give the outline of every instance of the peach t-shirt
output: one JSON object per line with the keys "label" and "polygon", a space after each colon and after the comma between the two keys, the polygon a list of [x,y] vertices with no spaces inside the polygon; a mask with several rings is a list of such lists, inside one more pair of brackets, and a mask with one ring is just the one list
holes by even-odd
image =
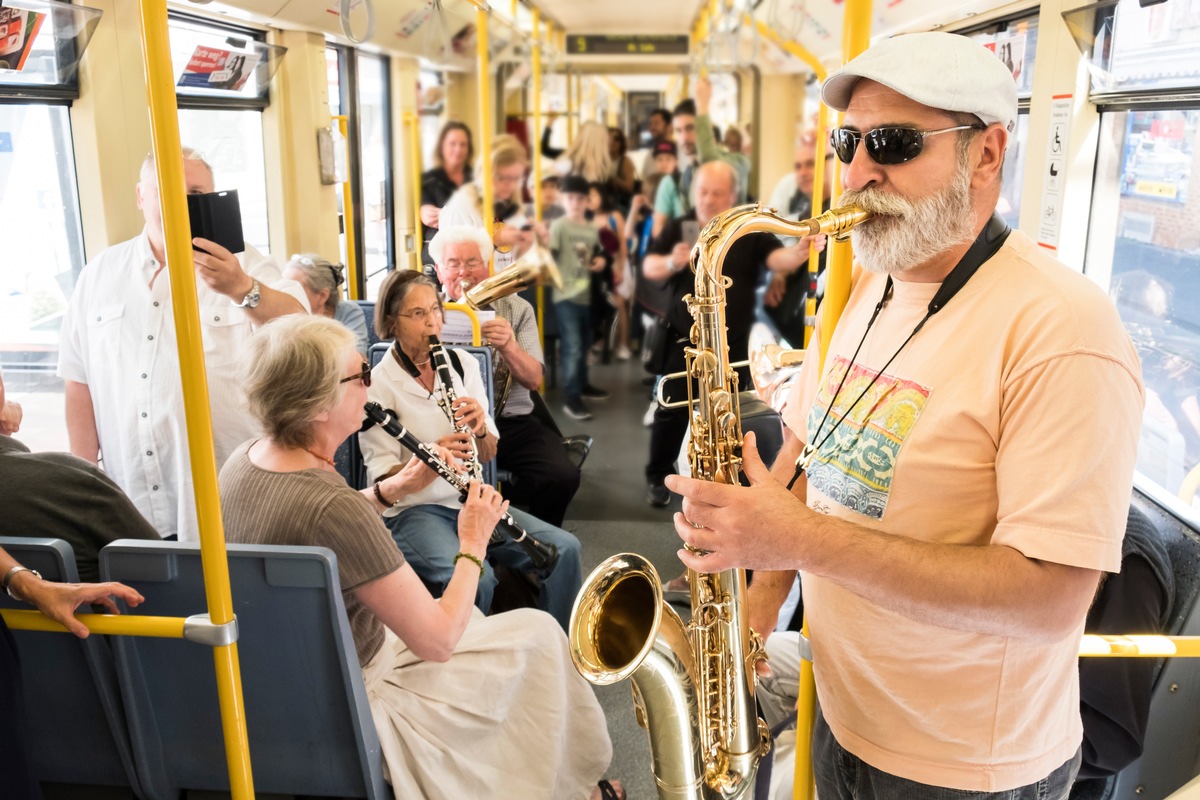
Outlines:
{"label": "peach t-shirt", "polygon": [[[1092,282],[1046,255],[1017,231],[944,308],[928,321],[821,448],[808,471],[808,504],[814,509],[874,529],[927,541],[1012,547],[1031,558],[1106,571],[1118,571],[1143,401],[1138,358],[1111,302]],[[812,636],[818,691],[824,714],[839,744],[873,766],[913,781],[965,790],[1002,791],[1039,780],[1074,755],[1081,741],[1076,650],[1084,619],[1073,634],[1056,643],[956,631],[912,620],[825,580],[806,574],[802,588]],[[894,294],[870,330],[822,431],[816,431],[883,289],[885,277],[864,272],[855,276],[851,298],[833,337],[818,391],[817,357],[810,357],[784,412],[785,423],[805,442],[819,443],[919,322],[939,285],[895,281]]]}

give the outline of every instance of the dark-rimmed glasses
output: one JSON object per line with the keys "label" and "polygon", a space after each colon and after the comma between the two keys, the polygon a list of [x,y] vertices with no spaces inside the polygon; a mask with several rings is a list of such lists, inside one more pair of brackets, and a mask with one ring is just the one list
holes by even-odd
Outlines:
{"label": "dark-rimmed glasses", "polygon": [[864,143],[869,157],[876,163],[883,165],[894,165],[911,161],[922,153],[926,137],[943,133],[970,129],[983,130],[982,125],[960,125],[936,130],[925,130],[896,126],[881,127],[862,132],[848,128],[834,128],[830,134],[830,143],[838,159],[845,164],[851,164],[860,141]]}
{"label": "dark-rimmed glasses", "polygon": [[339,384],[347,383],[356,380],[360,380],[365,388],[371,387],[371,369],[368,363],[363,361],[360,372],[340,380]]}

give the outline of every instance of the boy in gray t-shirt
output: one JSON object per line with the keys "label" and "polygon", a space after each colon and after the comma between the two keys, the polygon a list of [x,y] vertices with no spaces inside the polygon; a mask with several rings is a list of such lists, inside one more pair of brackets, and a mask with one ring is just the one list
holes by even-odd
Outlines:
{"label": "boy in gray t-shirt", "polygon": [[549,246],[562,277],[563,288],[554,290],[553,297],[559,323],[565,379],[566,402],[563,409],[573,419],[588,420],[592,416],[583,402],[584,397],[604,400],[609,394],[589,384],[587,366],[587,350],[592,329],[590,315],[590,273],[604,269],[604,257],[600,247],[598,229],[588,222],[585,217],[588,182],[580,176],[568,175],[560,182],[561,202],[566,214],[551,224]]}

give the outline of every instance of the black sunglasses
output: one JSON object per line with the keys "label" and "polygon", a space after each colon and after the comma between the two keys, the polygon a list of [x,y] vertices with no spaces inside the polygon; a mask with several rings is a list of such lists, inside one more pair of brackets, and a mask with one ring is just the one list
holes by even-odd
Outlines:
{"label": "black sunglasses", "polygon": [[360,372],[340,380],[339,384],[350,382],[356,380],[361,380],[364,387],[369,388],[371,385],[371,369],[368,363],[363,361]]}
{"label": "black sunglasses", "polygon": [[903,127],[882,127],[863,132],[847,128],[834,128],[830,134],[830,143],[838,159],[845,164],[851,164],[860,141],[865,143],[867,153],[874,162],[883,165],[894,165],[904,163],[918,157],[923,150],[924,140],[927,136],[968,129],[983,130],[983,125],[961,125],[947,128],[926,131]]}

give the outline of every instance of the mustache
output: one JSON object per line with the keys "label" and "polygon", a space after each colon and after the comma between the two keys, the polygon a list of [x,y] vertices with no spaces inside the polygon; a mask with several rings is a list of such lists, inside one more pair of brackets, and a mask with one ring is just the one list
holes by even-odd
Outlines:
{"label": "mustache", "polygon": [[859,190],[844,190],[840,196],[839,203],[850,205],[857,205],[867,211],[880,216],[910,216],[914,210],[914,204],[904,198],[873,188],[866,188]]}

